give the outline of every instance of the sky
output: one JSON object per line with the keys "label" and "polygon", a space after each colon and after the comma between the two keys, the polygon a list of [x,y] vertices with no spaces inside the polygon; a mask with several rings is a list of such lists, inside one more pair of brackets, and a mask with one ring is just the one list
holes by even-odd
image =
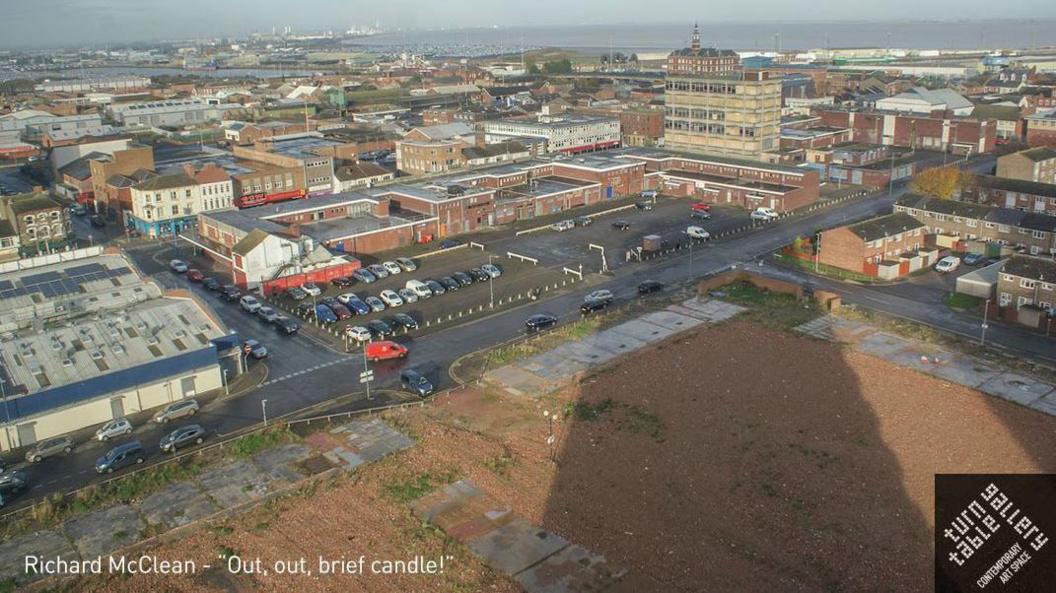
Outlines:
{"label": "sky", "polygon": [[754,0],[750,2],[705,2],[694,0],[361,0],[0,0],[0,47],[57,46],[165,39],[185,39],[239,35],[290,25],[296,30],[344,30],[355,24],[364,25],[378,21],[386,28],[480,27],[573,24],[670,23],[698,20],[702,22],[790,21],[1002,19],[1056,18],[1056,0],[829,0]]}

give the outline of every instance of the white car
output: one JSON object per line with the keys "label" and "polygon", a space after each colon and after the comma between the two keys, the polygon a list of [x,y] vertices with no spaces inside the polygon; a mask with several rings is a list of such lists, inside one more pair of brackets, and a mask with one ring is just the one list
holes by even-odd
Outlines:
{"label": "white car", "polygon": [[347,293],[338,294],[337,299],[340,304],[346,305],[350,302],[356,300],[360,300],[358,296],[354,293],[349,292]]}
{"label": "white car", "polygon": [[397,294],[403,299],[405,303],[414,303],[418,302],[419,298],[417,294],[413,290],[406,288],[402,288],[397,291]]}
{"label": "white car", "polygon": [[403,299],[399,295],[399,294],[392,290],[384,290],[379,295],[382,301],[389,307],[397,307],[403,305],[404,303]]}
{"label": "white car", "polygon": [[614,294],[610,290],[604,289],[600,289],[594,291],[590,293],[584,297],[584,302],[588,301],[601,300],[610,300],[614,299]]}
{"label": "white car", "polygon": [[170,271],[171,269],[173,272],[182,274],[187,272],[189,268],[186,262],[178,259],[174,259],[169,262]]}
{"label": "white car", "polygon": [[703,228],[699,226],[688,226],[686,230],[686,234],[691,238],[706,241],[710,238],[710,234]]}
{"label": "white car", "polygon": [[480,269],[489,276],[493,279],[501,276],[501,269],[491,263],[482,265]]}
{"label": "white car", "polygon": [[750,218],[753,220],[769,221],[779,219],[779,214],[773,208],[765,207],[759,207],[751,213]]}
{"label": "white car", "polygon": [[308,294],[312,296],[317,296],[321,295],[321,289],[313,282],[308,282],[299,287]]}
{"label": "white car", "polygon": [[131,433],[133,428],[130,422],[125,418],[117,418],[106,423],[95,432],[95,438],[100,441],[106,441],[111,438],[122,436]]}
{"label": "white car", "polygon": [[550,227],[551,229],[558,232],[561,232],[573,229],[575,225],[574,221],[570,220],[563,220],[553,223]]}
{"label": "white car", "polygon": [[946,273],[956,271],[959,267],[961,263],[961,258],[954,256],[948,256],[941,259],[935,266],[935,271],[941,273]]}
{"label": "white car", "polygon": [[351,326],[346,329],[346,335],[351,339],[360,343],[369,342],[372,337],[370,330],[362,326]]}
{"label": "white car", "polygon": [[261,307],[260,303],[254,296],[246,295],[240,298],[239,304],[243,311],[253,314],[257,312]]}
{"label": "white car", "polygon": [[393,261],[386,261],[381,264],[390,274],[395,275],[401,273],[403,270],[401,266],[397,263]]}

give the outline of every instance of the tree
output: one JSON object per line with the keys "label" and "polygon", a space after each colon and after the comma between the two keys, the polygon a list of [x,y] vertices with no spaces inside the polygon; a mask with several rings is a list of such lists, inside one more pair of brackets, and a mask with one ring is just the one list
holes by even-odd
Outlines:
{"label": "tree", "polygon": [[971,185],[973,178],[954,166],[927,169],[917,174],[911,183],[911,189],[915,192],[944,199],[953,199],[958,193]]}
{"label": "tree", "polygon": [[561,60],[547,62],[544,66],[545,72],[549,74],[568,74],[573,72],[572,64],[569,59],[565,59]]}
{"label": "tree", "polygon": [[629,62],[635,63],[639,62],[639,59],[636,53],[632,53],[629,58]]}

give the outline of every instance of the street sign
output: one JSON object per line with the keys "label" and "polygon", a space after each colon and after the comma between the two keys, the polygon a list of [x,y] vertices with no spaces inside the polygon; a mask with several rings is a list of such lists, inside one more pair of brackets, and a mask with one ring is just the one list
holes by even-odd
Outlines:
{"label": "street sign", "polygon": [[374,375],[373,371],[365,371],[360,373],[359,377],[360,379],[360,383],[366,383],[371,381],[374,379]]}

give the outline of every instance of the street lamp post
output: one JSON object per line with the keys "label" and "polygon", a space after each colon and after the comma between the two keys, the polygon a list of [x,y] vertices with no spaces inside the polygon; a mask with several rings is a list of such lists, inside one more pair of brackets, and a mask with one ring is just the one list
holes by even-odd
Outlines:
{"label": "street lamp post", "polygon": [[222,376],[225,393],[225,396],[230,395],[229,386],[228,371],[227,367],[222,370]]}
{"label": "street lamp post", "polygon": [[[369,368],[369,361],[367,355],[366,343],[363,346],[363,355],[364,369],[365,377],[369,376],[370,369]],[[364,381],[366,391],[366,395],[368,400],[372,400],[372,397],[370,389],[370,380]]]}
{"label": "street lamp post", "polygon": [[267,413],[266,409],[267,399],[261,399],[263,422],[266,427],[268,424]]}
{"label": "street lamp post", "polygon": [[[494,277],[489,272],[489,308],[494,309],[494,296],[493,283]],[[497,256],[489,254],[488,258],[489,262],[489,265],[492,265],[493,259]]]}
{"label": "street lamp post", "polygon": [[988,327],[988,309],[992,299],[986,299],[984,306],[984,311],[983,320],[981,326],[981,332],[980,345],[985,346],[986,331]]}

